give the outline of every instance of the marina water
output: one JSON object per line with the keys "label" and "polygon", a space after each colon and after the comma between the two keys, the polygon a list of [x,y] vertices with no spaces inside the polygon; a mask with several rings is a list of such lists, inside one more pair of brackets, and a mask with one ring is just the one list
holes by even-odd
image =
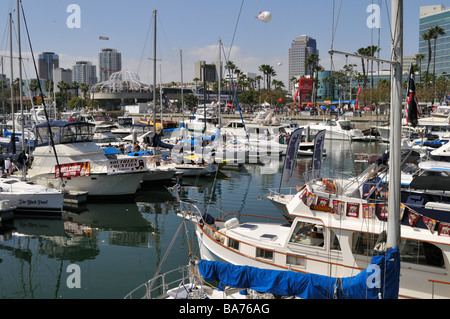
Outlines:
{"label": "marina water", "polygon": [[[85,206],[64,211],[62,218],[17,218],[0,226],[0,299],[122,299],[127,293],[154,276],[182,219],[176,215],[177,202],[171,191],[161,185],[142,188],[132,201],[125,203],[89,202]],[[265,197],[270,189],[279,187],[284,158],[265,165],[245,165],[239,169],[234,167],[221,170],[216,177],[182,178],[181,199],[195,201],[198,207],[213,212],[212,207],[227,212],[265,215],[282,218],[281,214]],[[354,153],[381,154],[388,148],[388,144],[376,142],[367,143],[334,141],[325,141],[325,148],[328,155],[323,162],[323,168],[350,174],[361,172],[368,164],[363,162],[354,162]],[[190,222],[180,232],[161,269],[162,273],[187,263],[190,250],[198,256],[198,245]],[[311,169],[312,158],[300,157],[297,161],[297,167],[291,182],[292,186],[304,184],[303,173]]]}

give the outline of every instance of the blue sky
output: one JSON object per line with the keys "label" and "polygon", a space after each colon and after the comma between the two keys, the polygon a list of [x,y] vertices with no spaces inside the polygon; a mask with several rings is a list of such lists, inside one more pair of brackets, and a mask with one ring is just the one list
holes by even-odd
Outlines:
{"label": "blue sky", "polygon": [[[316,39],[320,54],[320,64],[327,69],[331,68],[329,50],[333,42],[334,49],[347,52],[354,52],[361,47],[381,44],[381,58],[389,59],[390,39],[388,16],[390,9],[390,1],[374,0],[232,0],[225,1],[211,0],[128,0],[124,1],[108,0],[22,0],[35,56],[42,51],[55,51],[60,57],[60,67],[69,68],[78,60],[88,60],[97,65],[98,53],[102,48],[113,48],[122,53],[123,68],[138,74],[146,82],[153,83],[153,63],[148,59],[153,57],[153,10],[157,10],[157,40],[158,82],[180,81],[180,48],[183,53],[183,78],[186,83],[194,78],[194,62],[205,59],[208,63],[218,60],[218,38],[222,40],[226,53],[241,71],[258,73],[258,66],[262,64],[272,65],[277,73],[277,79],[288,85],[288,50],[293,40],[304,33]],[[404,0],[404,55],[416,54],[418,50],[419,6],[441,4],[450,9],[450,0]],[[16,9],[16,0],[2,0],[0,4],[0,54],[9,54],[8,25],[8,13]],[[381,29],[370,29],[365,22],[371,13],[366,11],[369,4],[380,5]],[[71,3],[80,7],[80,28],[69,28],[66,21],[72,13],[66,10]],[[21,25],[23,57],[29,57],[30,49],[25,37],[25,28]],[[260,11],[270,11],[273,19],[267,24],[255,18]],[[26,77],[35,78],[30,60],[25,60]],[[340,69],[345,62],[345,57],[334,56],[335,69]],[[5,73],[9,76],[9,59],[5,65]],[[332,38],[334,11],[335,37]],[[100,40],[98,36],[107,36],[109,40]],[[356,59],[348,63],[359,63]],[[15,10],[12,18],[16,20]],[[13,50],[17,52],[17,44]]]}

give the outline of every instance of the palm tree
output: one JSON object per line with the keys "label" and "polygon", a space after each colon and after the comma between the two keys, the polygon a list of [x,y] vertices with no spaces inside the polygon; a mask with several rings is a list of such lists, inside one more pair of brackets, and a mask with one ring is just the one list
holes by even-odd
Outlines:
{"label": "palm tree", "polygon": [[[435,74],[435,60],[436,52],[437,38],[442,35],[442,36],[447,34],[446,33],[444,29],[437,25],[430,29],[432,37],[434,41],[434,47],[433,51],[434,55],[433,60],[433,74]],[[434,88],[435,84],[436,75],[433,79],[433,86]]]}
{"label": "palm tree", "polygon": [[[365,58],[361,57],[362,71],[363,87],[365,90],[366,86],[366,81],[367,83],[366,75],[364,59]],[[366,56],[367,54],[367,48],[359,48],[356,53],[357,54],[362,56]]]}
{"label": "palm tree", "polygon": [[74,80],[70,86],[70,88],[75,90],[75,97],[78,97],[78,93],[80,86],[81,85],[77,82],[75,81]]}
{"label": "palm tree", "polygon": [[256,80],[258,86],[258,90],[259,92],[261,88],[260,86],[260,82],[262,78],[260,75],[258,75],[255,77],[255,82]]}
{"label": "palm tree", "polygon": [[311,54],[306,58],[305,65],[305,66],[309,67],[309,73],[311,77],[311,79],[314,79],[314,69],[319,60],[319,58],[318,54]]}
{"label": "palm tree", "polygon": [[272,77],[275,77],[277,74],[273,67],[269,65],[267,67],[266,73],[267,71],[267,80],[268,88],[270,91],[270,85]]}
{"label": "palm tree", "polygon": [[416,62],[419,67],[419,82],[421,83],[422,79],[421,81],[421,61],[425,58],[424,54],[419,53],[421,54],[416,54],[415,57]]}
{"label": "palm tree", "polygon": [[266,83],[267,67],[269,66],[264,64],[259,66],[258,70],[263,73],[263,77],[264,89],[266,89]]}
{"label": "palm tree", "polygon": [[33,97],[36,96],[37,90],[39,89],[39,85],[37,79],[32,79],[29,83],[29,89],[32,93]]}
{"label": "palm tree", "polygon": [[45,82],[45,89],[47,93],[48,91],[50,96],[53,92],[54,88],[54,84],[52,79],[46,79]]}
{"label": "palm tree", "polygon": [[59,81],[57,85],[58,89],[64,94],[64,104],[66,104],[67,100],[67,92],[70,87],[71,86],[67,83],[63,81]]}
{"label": "palm tree", "polygon": [[421,34],[423,40],[427,41],[428,48],[427,67],[426,75],[425,80],[425,85],[428,86],[429,67],[430,67],[432,51],[431,46],[431,40],[433,37],[433,33],[432,35],[431,29],[427,29],[429,30]]}
{"label": "palm tree", "polygon": [[83,98],[86,99],[86,93],[88,92],[90,88],[88,87],[90,86],[85,83],[81,83],[80,88],[81,91],[83,95]]}
{"label": "palm tree", "polygon": [[[380,50],[377,46],[371,45],[366,48],[366,55],[370,57],[374,57],[376,55],[374,54],[380,51]],[[373,61],[372,59],[371,77],[371,86],[373,89]],[[367,71],[369,68],[369,59],[367,59]]]}
{"label": "palm tree", "polygon": [[232,61],[228,61],[226,65],[226,67],[231,73],[230,79],[230,83],[233,83],[234,86],[234,71],[237,67],[236,66]]}

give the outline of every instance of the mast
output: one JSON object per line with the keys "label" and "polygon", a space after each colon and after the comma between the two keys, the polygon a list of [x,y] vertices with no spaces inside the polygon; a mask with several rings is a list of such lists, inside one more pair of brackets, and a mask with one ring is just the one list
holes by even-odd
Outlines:
{"label": "mast", "polygon": [[153,78],[154,82],[153,89],[153,107],[154,105],[153,112],[154,110],[153,119],[153,126],[154,126],[153,130],[155,135],[156,135],[156,18],[157,10],[153,10],[154,26],[154,45],[153,56],[154,54],[153,61]]}
{"label": "mast", "polygon": [[389,180],[388,214],[387,235],[387,240],[386,244],[388,249],[397,247],[400,237],[399,231],[400,227],[399,223],[400,201],[400,188],[401,140],[402,87],[402,67],[403,45],[403,0],[391,0],[391,15],[392,19],[391,26],[392,41],[391,50],[392,59],[391,70],[391,101],[390,124]]}
{"label": "mast", "polygon": [[[17,21],[18,43],[19,65],[19,91],[20,105],[22,121],[21,125],[22,129],[22,152],[25,152],[25,122],[23,108],[23,102],[22,81],[22,62],[21,45],[20,24],[20,12],[19,1],[21,0],[17,0]],[[23,175],[23,179],[25,179],[26,172],[25,171],[25,165],[23,165],[22,173]]]}
{"label": "mast", "polygon": [[221,84],[222,76],[221,57],[221,39],[219,38],[219,66],[218,85],[218,102],[219,108],[218,119],[219,129],[221,126]]}
{"label": "mast", "polygon": [[180,49],[180,59],[181,77],[181,101],[182,119],[182,123],[184,123],[184,102],[183,85],[184,87],[183,80],[183,72],[182,55],[182,49]]}
{"label": "mast", "polygon": [[14,101],[13,72],[13,60],[12,39],[12,15],[13,14],[9,13],[10,34],[10,71],[11,77],[10,81],[11,99],[11,105],[12,125],[12,134],[11,136],[13,149],[12,150],[12,154],[15,154],[15,128],[14,107]]}

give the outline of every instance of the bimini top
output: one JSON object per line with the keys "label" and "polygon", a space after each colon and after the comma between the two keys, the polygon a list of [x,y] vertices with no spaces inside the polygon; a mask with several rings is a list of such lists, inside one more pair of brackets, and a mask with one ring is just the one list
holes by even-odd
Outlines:
{"label": "bimini top", "polygon": [[53,121],[48,123],[40,123],[35,126],[36,132],[36,145],[38,146],[51,145],[51,141],[50,136],[52,136],[54,144],[62,144],[84,142],[92,142],[94,134],[94,129],[95,125],[93,123],[81,122],[57,121]]}

